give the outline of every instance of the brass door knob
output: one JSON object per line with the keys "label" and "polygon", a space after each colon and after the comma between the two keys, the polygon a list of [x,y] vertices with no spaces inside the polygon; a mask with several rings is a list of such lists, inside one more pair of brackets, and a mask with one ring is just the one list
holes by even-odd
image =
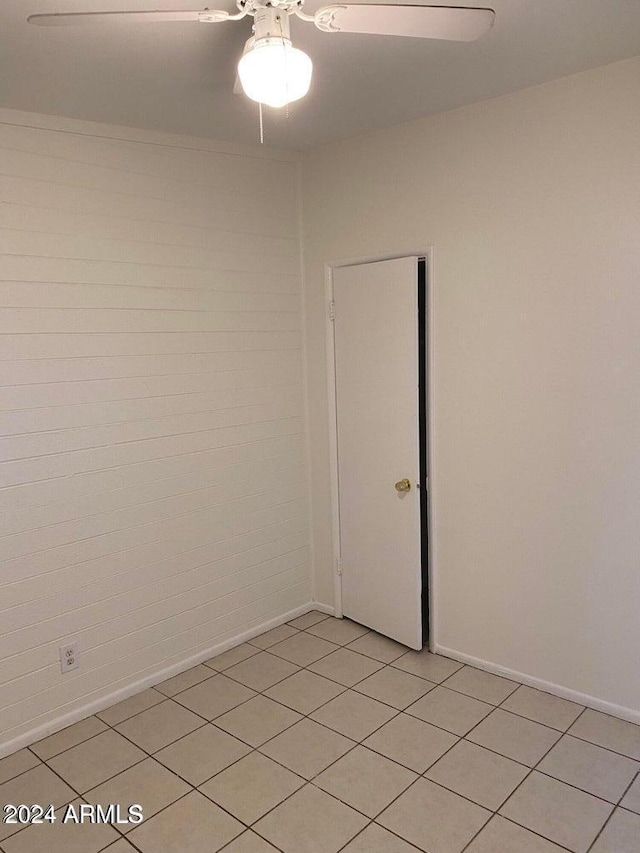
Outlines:
{"label": "brass door knob", "polygon": [[408,492],[411,488],[411,484],[409,479],[405,478],[395,483],[395,489],[399,492]]}

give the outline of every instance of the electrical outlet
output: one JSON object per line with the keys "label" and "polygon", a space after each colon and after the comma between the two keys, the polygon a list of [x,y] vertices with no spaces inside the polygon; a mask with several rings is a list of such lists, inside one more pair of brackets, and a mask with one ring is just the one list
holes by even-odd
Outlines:
{"label": "electrical outlet", "polygon": [[79,650],[77,642],[74,642],[67,645],[62,646],[59,648],[59,652],[61,668],[63,674],[79,668]]}

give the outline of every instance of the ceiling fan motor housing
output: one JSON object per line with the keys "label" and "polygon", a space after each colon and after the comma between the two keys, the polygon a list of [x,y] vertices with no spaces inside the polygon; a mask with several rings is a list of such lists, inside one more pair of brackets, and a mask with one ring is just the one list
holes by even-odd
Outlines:
{"label": "ceiling fan motor housing", "polygon": [[287,11],[273,6],[259,6],[255,8],[253,30],[255,42],[265,39],[283,39],[290,42],[290,36],[289,15]]}

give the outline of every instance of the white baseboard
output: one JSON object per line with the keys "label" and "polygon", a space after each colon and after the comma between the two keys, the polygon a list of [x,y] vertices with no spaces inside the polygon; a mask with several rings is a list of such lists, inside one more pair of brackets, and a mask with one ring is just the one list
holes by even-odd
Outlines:
{"label": "white baseboard", "polygon": [[606,701],[544,680],[452,649],[437,645],[432,650],[433,652],[470,665],[488,672],[505,677],[542,691],[604,713],[640,725],[640,711],[617,705]]}
{"label": "white baseboard", "polygon": [[335,616],[335,609],[333,606],[314,601],[312,607],[310,608],[329,615],[331,616]]}
{"label": "white baseboard", "polygon": [[155,670],[123,687],[88,703],[83,704],[11,740],[0,743],[0,759],[11,754],[56,732],[166,680],[246,641],[314,609],[328,612],[333,609],[311,601],[286,613],[270,619],[172,665]]}

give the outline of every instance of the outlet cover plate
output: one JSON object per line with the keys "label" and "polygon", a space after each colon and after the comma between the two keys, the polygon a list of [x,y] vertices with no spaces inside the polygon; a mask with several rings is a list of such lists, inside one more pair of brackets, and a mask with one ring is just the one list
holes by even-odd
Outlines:
{"label": "outlet cover plate", "polygon": [[59,652],[61,668],[63,674],[79,668],[79,651],[77,643],[70,643],[59,648]]}

